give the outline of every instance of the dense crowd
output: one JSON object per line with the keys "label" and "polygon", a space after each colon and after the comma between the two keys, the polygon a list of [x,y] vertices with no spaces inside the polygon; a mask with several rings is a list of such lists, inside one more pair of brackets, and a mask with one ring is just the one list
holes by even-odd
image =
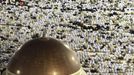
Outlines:
{"label": "dense crowd", "polygon": [[7,64],[11,56],[17,51],[20,46],[24,44],[28,40],[44,36],[56,38],[64,42],[70,46],[77,54],[84,69],[89,75],[93,73],[103,74],[116,73],[114,74],[125,73],[131,75],[133,74],[134,66],[134,10],[134,1],[130,0],[129,1],[125,0],[118,0],[118,2],[115,0],[83,0],[85,1],[79,0],[28,0],[24,2],[24,5],[21,5],[12,3],[8,4],[4,3],[0,3],[0,59],[0,70],[1,70],[6,67]]}

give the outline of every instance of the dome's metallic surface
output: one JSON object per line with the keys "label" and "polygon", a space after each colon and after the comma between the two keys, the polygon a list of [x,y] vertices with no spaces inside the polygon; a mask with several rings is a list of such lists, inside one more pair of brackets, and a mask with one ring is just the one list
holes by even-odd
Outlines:
{"label": "dome's metallic surface", "polygon": [[69,75],[74,73],[78,71],[81,67],[78,59],[74,51],[72,50],[67,46],[61,42],[55,39],[47,37],[48,38],[42,38],[36,39],[29,41],[22,46],[15,54],[12,58],[7,67],[7,70],[14,74],[19,75]]}

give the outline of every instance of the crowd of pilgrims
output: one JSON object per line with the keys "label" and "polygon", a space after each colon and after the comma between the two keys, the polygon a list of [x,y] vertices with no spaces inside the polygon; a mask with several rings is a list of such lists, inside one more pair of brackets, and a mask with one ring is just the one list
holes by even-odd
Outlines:
{"label": "crowd of pilgrims", "polygon": [[[27,41],[36,38],[43,37],[41,36],[52,37],[58,39],[70,46],[77,54],[84,69],[89,75],[93,73],[105,74],[110,73],[128,73],[129,75],[133,72],[134,68],[134,56],[133,58],[134,50],[134,20],[133,15],[134,13],[131,13],[131,11],[126,11],[131,5],[132,7],[132,1],[124,2],[127,0],[116,2],[118,1],[112,0],[86,0],[82,1],[78,0],[43,0],[28,0],[24,1],[20,0],[0,0],[0,56],[0,70],[2,71],[6,66],[12,55],[17,51],[19,47],[25,43]],[[115,4],[118,3],[117,5]]]}

